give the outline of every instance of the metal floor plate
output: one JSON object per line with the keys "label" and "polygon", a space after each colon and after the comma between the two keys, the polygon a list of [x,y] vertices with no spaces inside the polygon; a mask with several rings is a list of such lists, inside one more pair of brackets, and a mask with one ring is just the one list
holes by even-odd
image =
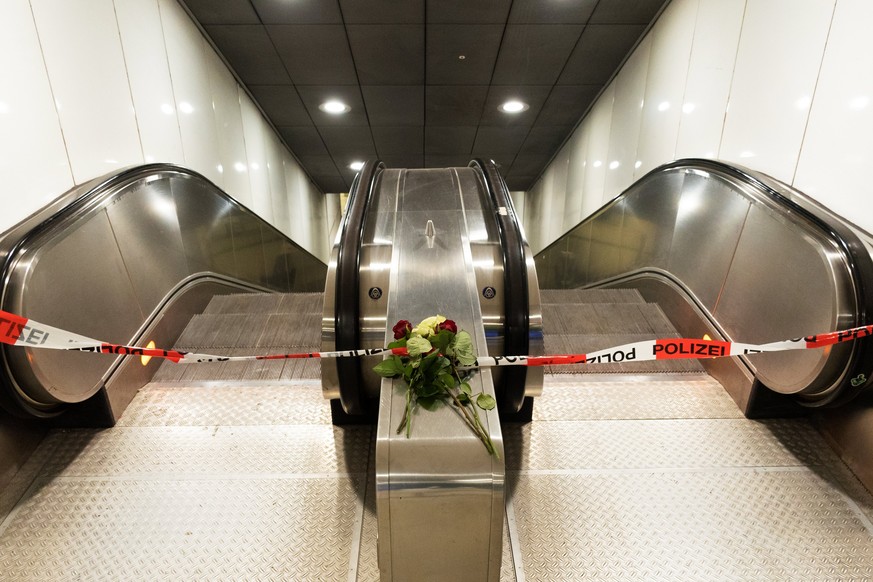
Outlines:
{"label": "metal floor plate", "polygon": [[[873,503],[868,495],[805,419],[751,421],[743,418],[716,382],[706,376],[613,377],[549,375],[532,424],[505,427],[508,498],[501,577],[504,582],[571,580],[832,581],[873,579]],[[93,580],[324,580],[376,582],[378,575],[372,454],[374,435],[370,427],[332,428],[318,381],[154,383],[142,389],[117,426],[107,430],[56,430],[50,434],[33,457],[32,485],[0,524],[0,579],[16,581]]]}

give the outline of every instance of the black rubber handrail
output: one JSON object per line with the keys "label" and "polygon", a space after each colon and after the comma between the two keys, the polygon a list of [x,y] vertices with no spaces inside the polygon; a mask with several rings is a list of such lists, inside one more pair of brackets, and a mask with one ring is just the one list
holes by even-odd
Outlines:
{"label": "black rubber handrail", "polygon": [[[335,350],[352,350],[360,348],[360,258],[366,212],[372,198],[376,179],[385,165],[378,161],[367,161],[356,177],[351,188],[344,220],[341,226],[341,236],[338,248],[335,284]],[[351,415],[364,415],[367,411],[364,390],[364,381],[359,358],[338,358],[336,362],[340,399],[344,411]]]}
{"label": "black rubber handrail", "polygon": [[[91,180],[76,187],[6,231],[0,241],[0,283],[0,306],[5,304],[12,270],[21,252],[56,228],[62,228],[65,222],[85,215],[93,209],[105,204],[124,187],[143,177],[159,173],[172,173],[198,179],[210,184],[232,204],[244,212],[253,213],[200,173],[174,164],[155,163],[128,167]],[[24,417],[51,418],[63,413],[66,408],[61,405],[43,406],[24,400],[21,396],[7,358],[6,345],[0,348],[0,358],[4,372],[0,374],[0,400],[5,410]],[[268,223],[262,220],[262,226],[266,226],[293,245],[299,251],[307,255],[314,261],[323,262]]]}
{"label": "black rubber handrail", "polygon": [[[504,271],[504,346],[503,355],[526,355],[529,351],[530,324],[529,319],[529,290],[523,238],[506,184],[493,162],[475,159],[469,165],[481,171],[493,209],[500,239]],[[527,369],[521,366],[503,369],[502,386],[498,390],[498,408],[501,413],[510,414],[519,412],[524,404]]]}
{"label": "black rubber handrail", "polygon": [[[873,259],[856,231],[829,211],[810,202],[802,202],[784,195],[767,181],[773,179],[748,169],[709,159],[687,158],[668,163],[652,170],[637,181],[638,184],[655,174],[670,170],[689,168],[715,171],[748,184],[771,201],[784,209],[786,213],[802,217],[832,241],[841,251],[851,277],[854,291],[855,311],[852,326],[868,325],[873,308]],[[842,384],[836,389],[829,391],[826,397],[803,401],[803,394],[798,395],[801,403],[814,406],[836,405],[848,402],[873,384],[873,342],[869,337],[854,341],[852,351],[844,368]],[[563,242],[566,237],[562,236],[540,251],[545,253]],[[595,216],[625,193],[623,193],[590,216]],[[571,233],[589,218],[589,216],[567,232]]]}

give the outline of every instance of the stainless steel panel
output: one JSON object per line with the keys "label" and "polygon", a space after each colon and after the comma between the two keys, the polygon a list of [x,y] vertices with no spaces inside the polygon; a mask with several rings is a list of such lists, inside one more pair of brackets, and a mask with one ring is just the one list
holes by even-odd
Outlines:
{"label": "stainless steel panel", "polygon": [[[763,343],[831,330],[838,321],[838,314],[833,311],[836,275],[831,261],[838,253],[820,244],[796,244],[804,239],[811,239],[812,233],[805,233],[802,226],[773,215],[759,204],[751,208],[734,257],[734,265],[728,273],[723,294],[714,312],[715,317],[737,338],[750,343]],[[851,344],[833,346],[830,350],[808,350],[769,354],[766,358],[750,356],[760,380],[778,392],[793,393],[807,388],[822,370],[831,352],[852,350]]]}
{"label": "stainless steel panel", "polygon": [[188,267],[182,241],[174,196],[167,180],[145,180],[129,185],[128,191],[110,202],[105,208],[133,290],[136,295],[143,314],[150,314],[164,298],[167,292],[188,275]]}
{"label": "stainless steel panel", "polygon": [[[432,413],[417,413],[411,439],[394,431],[405,406],[404,384],[400,381],[383,380],[376,446],[377,509],[379,517],[379,560],[382,580],[499,580],[503,510],[503,462],[488,455],[483,446],[452,410],[444,407]],[[485,335],[473,262],[458,185],[449,170],[408,172],[400,201],[388,306],[388,320],[408,319],[415,322],[438,312],[456,321],[459,327],[471,332],[478,352],[485,353]],[[496,410],[481,416],[502,459],[502,439]],[[492,380],[487,369],[473,377],[473,390],[494,394]],[[432,244],[428,244],[424,229],[429,219],[436,226]],[[391,340],[389,331],[383,340]]]}
{"label": "stainless steel panel", "polygon": [[[7,298],[9,310],[52,326],[111,342],[125,343],[134,335],[144,318],[118,249],[109,219],[104,211],[100,211],[76,230],[64,232],[42,245],[41,252],[23,261],[16,268],[15,277],[7,286],[16,296]],[[45,402],[80,402],[95,393],[106,370],[116,360],[115,356],[50,350],[14,348],[9,351],[10,362],[26,371],[31,370],[38,383],[26,386],[34,397]],[[107,338],[106,331],[111,330],[112,334]]]}
{"label": "stainless steel panel", "polygon": [[[173,295],[185,293],[192,273],[232,273],[244,281],[243,287],[261,289],[270,280],[278,290],[289,290],[288,260],[293,256],[294,265],[309,279],[323,277],[325,267],[270,227],[267,239],[270,264],[279,266],[267,279],[261,221],[201,176],[176,166],[152,165],[130,169],[83,185],[62,196],[63,203],[53,204],[34,215],[0,240],[1,252],[17,251],[4,293],[3,308],[76,333],[116,343],[135,343],[160,317],[161,308],[172,302]],[[120,392],[108,396],[117,415],[143,381],[142,374],[123,374],[112,381],[119,360],[113,356],[43,350],[34,353],[17,347],[6,352],[11,377],[18,386],[20,408],[45,411],[56,404],[80,402],[98,389],[101,378]],[[234,238],[242,251],[234,253]]]}
{"label": "stainless steel panel", "polygon": [[254,216],[236,208],[230,216],[232,228],[235,265],[235,277],[263,285],[267,282],[267,277],[260,223]]}
{"label": "stainless steel panel", "polygon": [[260,224],[261,229],[262,251],[264,258],[266,273],[265,286],[278,291],[289,289],[288,266],[286,260],[287,241],[283,235],[265,223]]}
{"label": "stainless steel panel", "polygon": [[710,311],[714,310],[740,236],[750,204],[749,200],[715,175],[696,173],[685,173],[685,179],[678,205],[675,232],[669,258],[663,267],[692,289],[698,300]]}
{"label": "stainless steel panel", "polygon": [[621,230],[623,222],[624,208],[621,204],[616,204],[604,211],[591,225],[591,233],[588,263],[589,267],[588,277],[593,280],[601,280],[621,272],[618,268],[621,258]]}
{"label": "stainless steel panel", "polygon": [[635,269],[645,265],[661,266],[666,264],[669,256],[679,204],[679,197],[685,177],[682,173],[672,173],[654,178],[651,185],[647,184],[645,188],[631,188],[625,196],[626,201],[622,233],[620,267],[622,271]]}
{"label": "stainless steel panel", "polygon": [[227,198],[216,196],[210,185],[186,176],[169,178],[169,183],[173,192],[184,251],[188,262],[189,272],[208,271],[229,275],[233,275],[237,272],[234,260],[233,234],[230,216],[234,213],[234,204]]}

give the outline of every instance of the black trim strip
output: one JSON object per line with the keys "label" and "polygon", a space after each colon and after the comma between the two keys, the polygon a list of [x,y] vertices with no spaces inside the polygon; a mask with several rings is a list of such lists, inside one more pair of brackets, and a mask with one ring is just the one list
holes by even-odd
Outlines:
{"label": "black trim strip", "polygon": [[[469,165],[481,171],[492,204],[503,256],[504,276],[504,346],[503,355],[524,355],[528,353],[530,328],[529,319],[529,290],[524,248],[524,242],[506,184],[493,162],[475,158]],[[501,413],[510,414],[519,412],[524,404],[527,371],[525,367],[512,367],[502,371],[503,377],[502,387],[498,388],[498,408]]]}
{"label": "black trim strip", "polygon": [[[360,256],[363,239],[364,220],[373,195],[375,182],[384,166],[379,160],[367,162],[356,177],[350,192],[337,257],[334,310],[335,324],[335,350],[351,350],[360,348]],[[352,415],[366,414],[363,377],[359,358],[339,358],[336,362],[341,404],[346,413]]]}

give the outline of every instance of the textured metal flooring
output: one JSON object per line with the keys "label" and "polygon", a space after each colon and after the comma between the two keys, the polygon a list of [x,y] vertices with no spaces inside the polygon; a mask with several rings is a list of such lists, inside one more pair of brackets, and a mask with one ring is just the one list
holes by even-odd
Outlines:
{"label": "textured metal flooring", "polygon": [[[612,377],[548,376],[544,396],[538,400],[533,423],[505,428],[508,497],[501,580],[515,580],[873,580],[873,501],[805,419],[754,421],[744,420],[716,381],[704,376]],[[158,382],[143,388],[116,427],[108,430],[58,430],[51,433],[27,467],[33,483],[0,526],[0,577],[4,580],[378,580],[371,427],[333,428],[317,381],[295,380],[284,382],[214,383],[190,386]]]}

